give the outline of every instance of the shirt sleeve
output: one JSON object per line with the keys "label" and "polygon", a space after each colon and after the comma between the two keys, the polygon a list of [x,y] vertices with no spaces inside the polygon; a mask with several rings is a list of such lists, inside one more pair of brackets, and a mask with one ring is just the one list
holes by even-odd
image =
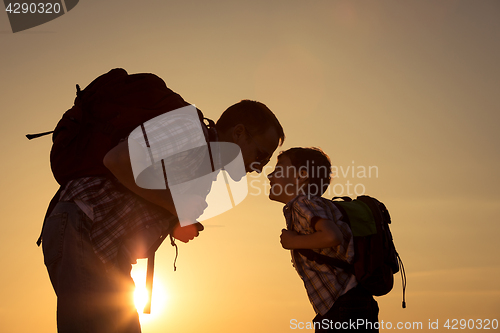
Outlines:
{"label": "shirt sleeve", "polygon": [[354,246],[352,234],[348,225],[341,220],[342,214],[332,203],[331,207],[328,200],[324,200],[320,197],[314,196],[310,198],[306,196],[299,196],[293,203],[291,208],[293,216],[292,220],[293,222],[292,226],[294,230],[303,235],[312,234],[316,231],[312,222],[315,220],[324,219],[334,221],[339,228],[342,234],[342,239],[340,244],[334,248],[315,249],[318,253],[350,262],[352,262],[354,255]]}
{"label": "shirt sleeve", "polygon": [[293,219],[295,222],[294,227],[298,233],[305,234],[310,234],[316,231],[314,228],[316,222],[321,219],[331,219],[327,213],[327,209],[329,209],[324,202],[320,198],[314,197],[309,199],[305,196],[301,196],[293,203],[292,210],[292,214],[296,214],[298,218]]}

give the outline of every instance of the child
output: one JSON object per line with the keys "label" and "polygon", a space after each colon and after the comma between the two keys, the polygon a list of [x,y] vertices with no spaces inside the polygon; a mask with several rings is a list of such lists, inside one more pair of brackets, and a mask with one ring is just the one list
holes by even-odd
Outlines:
{"label": "child", "polygon": [[378,306],[372,295],[358,286],[354,275],[350,274],[339,268],[334,268],[309,260],[295,249],[312,249],[318,253],[340,259],[351,263],[354,253],[353,237],[350,228],[342,219],[342,215],[331,201],[321,197],[328,187],[331,179],[331,164],[327,155],[319,148],[292,148],[279,154],[275,170],[268,176],[271,186],[269,198],[285,204],[284,211],[287,228],[282,230],[281,241],[283,248],[291,250],[293,264],[304,283],[309,298],[317,315],[313,320],[316,332],[359,331],[378,332]]}

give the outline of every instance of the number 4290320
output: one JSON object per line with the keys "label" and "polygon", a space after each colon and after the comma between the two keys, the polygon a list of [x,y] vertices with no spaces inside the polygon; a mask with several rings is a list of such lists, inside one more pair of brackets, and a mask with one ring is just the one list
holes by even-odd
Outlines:
{"label": "number 4290320", "polygon": [[13,3],[9,2],[6,8],[6,12],[10,14],[28,14],[26,13],[35,14],[37,13],[42,14],[57,14],[61,12],[61,6],[59,2],[53,3]]}
{"label": "number 4290320", "polygon": [[491,319],[476,319],[478,320],[471,319],[465,320],[467,319],[448,319],[443,326],[444,328],[451,329],[494,329],[494,330],[498,329],[498,319],[489,320]]}

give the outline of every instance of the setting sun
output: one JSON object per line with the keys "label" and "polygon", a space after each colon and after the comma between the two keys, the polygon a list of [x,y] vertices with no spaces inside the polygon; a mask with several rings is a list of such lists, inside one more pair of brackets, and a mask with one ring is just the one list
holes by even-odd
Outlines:
{"label": "setting sun", "polygon": [[[500,0],[392,1],[142,1],[3,1],[0,13],[0,145],[3,158],[0,167],[1,254],[3,271],[0,275],[0,333],[74,333],[87,325],[92,333],[111,333],[107,326],[122,326],[121,304],[142,333],[315,333],[307,328],[317,314],[289,251],[281,244],[282,229],[288,229],[283,202],[270,200],[271,179],[280,153],[294,147],[319,147],[330,156],[332,179],[322,198],[372,196],[384,203],[393,219],[390,228],[398,254],[403,259],[407,282],[404,287],[406,308],[402,308],[403,294],[402,275],[394,275],[394,287],[390,294],[376,298],[384,332],[448,332],[459,329],[499,333],[500,309],[500,175],[500,97]],[[131,268],[136,290],[123,285],[114,272],[152,243],[157,224],[165,227],[162,204],[173,214],[169,193],[155,199],[152,192],[135,188],[133,182],[141,173],[120,181],[105,165],[130,173],[126,150],[115,149],[101,166],[111,137],[127,139],[131,129],[121,127],[129,120],[117,115],[128,110],[142,120],[157,106],[172,101],[194,105],[204,116],[203,123],[217,122],[228,107],[246,99],[265,103],[283,127],[286,138],[277,149],[250,128],[231,137],[223,121],[208,131],[213,140],[239,142],[244,162],[252,169],[251,160],[261,160],[262,172],[246,173],[247,196],[232,209],[233,186],[209,189],[218,202],[232,208],[217,216],[215,202],[203,212],[205,230],[190,242],[175,241],[176,249],[167,236],[157,252],[150,314],[143,313],[147,298],[146,283],[147,259],[141,259]],[[96,78],[118,67],[130,74],[154,73],[175,94],[142,107],[135,94],[156,94],[156,89],[131,89],[129,96],[116,95],[117,103],[104,106],[99,101],[115,96],[109,81],[109,92],[83,93]],[[60,160],[78,168],[60,167],[70,174],[94,161],[83,154],[98,137],[96,173],[80,174],[75,182],[56,182],[50,156],[58,132],[30,140],[25,135],[53,131],[65,114],[69,135],[58,136],[70,146],[84,136],[73,156]],[[8,13],[7,4],[27,7],[60,3],[61,13]],[[9,20],[42,18],[47,23],[14,33]],[[177,169],[198,177],[194,160]],[[225,153],[209,163],[226,165]],[[47,215],[59,199],[61,211]],[[187,143],[184,138],[164,152]],[[112,161],[115,151],[124,161]],[[86,323],[67,325],[66,319]],[[85,95],[96,101],[82,103]],[[40,247],[34,244],[43,231]],[[183,187],[176,179],[170,186]],[[333,302],[325,301],[324,310]]]}
{"label": "setting sun", "polygon": [[137,285],[137,282],[136,284],[136,288],[134,294],[134,302],[138,312],[142,314],[144,307],[145,307],[148,300],[148,296],[147,289],[145,286]]}
{"label": "setting sun", "polygon": [[151,310],[151,314],[146,315],[142,312],[148,300],[148,293],[146,287],[146,277],[147,259],[139,259],[137,263],[133,267],[131,275],[136,286],[134,294],[134,303],[142,321],[146,317],[153,316],[159,313],[162,313],[167,301],[167,295],[161,281],[155,279],[153,283],[153,290]]}

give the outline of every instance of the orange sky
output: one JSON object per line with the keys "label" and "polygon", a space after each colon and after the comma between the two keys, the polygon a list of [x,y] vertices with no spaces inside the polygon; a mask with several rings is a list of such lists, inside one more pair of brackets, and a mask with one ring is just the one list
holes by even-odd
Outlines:
{"label": "orange sky", "polygon": [[[0,275],[0,326],[2,332],[55,332],[55,297],[43,263],[41,251],[35,244],[48,201],[57,188],[47,161],[51,143],[49,136],[29,143],[24,134],[52,130],[63,112],[72,106],[77,82],[83,87],[96,77],[114,67],[123,67],[131,73],[152,72],[163,78],[170,87],[215,120],[226,107],[245,98],[263,101],[275,112],[284,127],[287,137],[283,149],[295,146],[318,146],[328,153],[338,170],[375,166],[379,173],[362,179],[356,174],[339,172],[329,191],[347,189],[347,181],[386,203],[393,217],[392,232],[408,273],[407,309],[401,309],[401,286],[398,274],[392,294],[378,298],[383,322],[422,322],[424,328],[439,319],[440,331],[447,319],[500,319],[500,266],[498,241],[500,205],[499,184],[500,102],[497,91],[500,84],[500,2],[496,1],[279,1],[103,1],[82,0],[70,13],[36,28],[12,34],[5,12],[0,13],[0,146],[4,157],[0,166],[2,226],[0,241],[3,265]],[[280,229],[284,227],[281,204],[269,201],[265,194],[266,177],[249,176],[249,196],[237,207],[206,222],[207,228],[193,243],[181,244],[176,273],[171,269],[175,250],[166,243],[158,251],[155,281],[164,286],[156,296],[163,300],[143,322],[143,332],[237,332],[248,333],[293,332],[289,321],[308,322],[315,316],[301,281],[291,265],[290,256],[279,244]]]}

